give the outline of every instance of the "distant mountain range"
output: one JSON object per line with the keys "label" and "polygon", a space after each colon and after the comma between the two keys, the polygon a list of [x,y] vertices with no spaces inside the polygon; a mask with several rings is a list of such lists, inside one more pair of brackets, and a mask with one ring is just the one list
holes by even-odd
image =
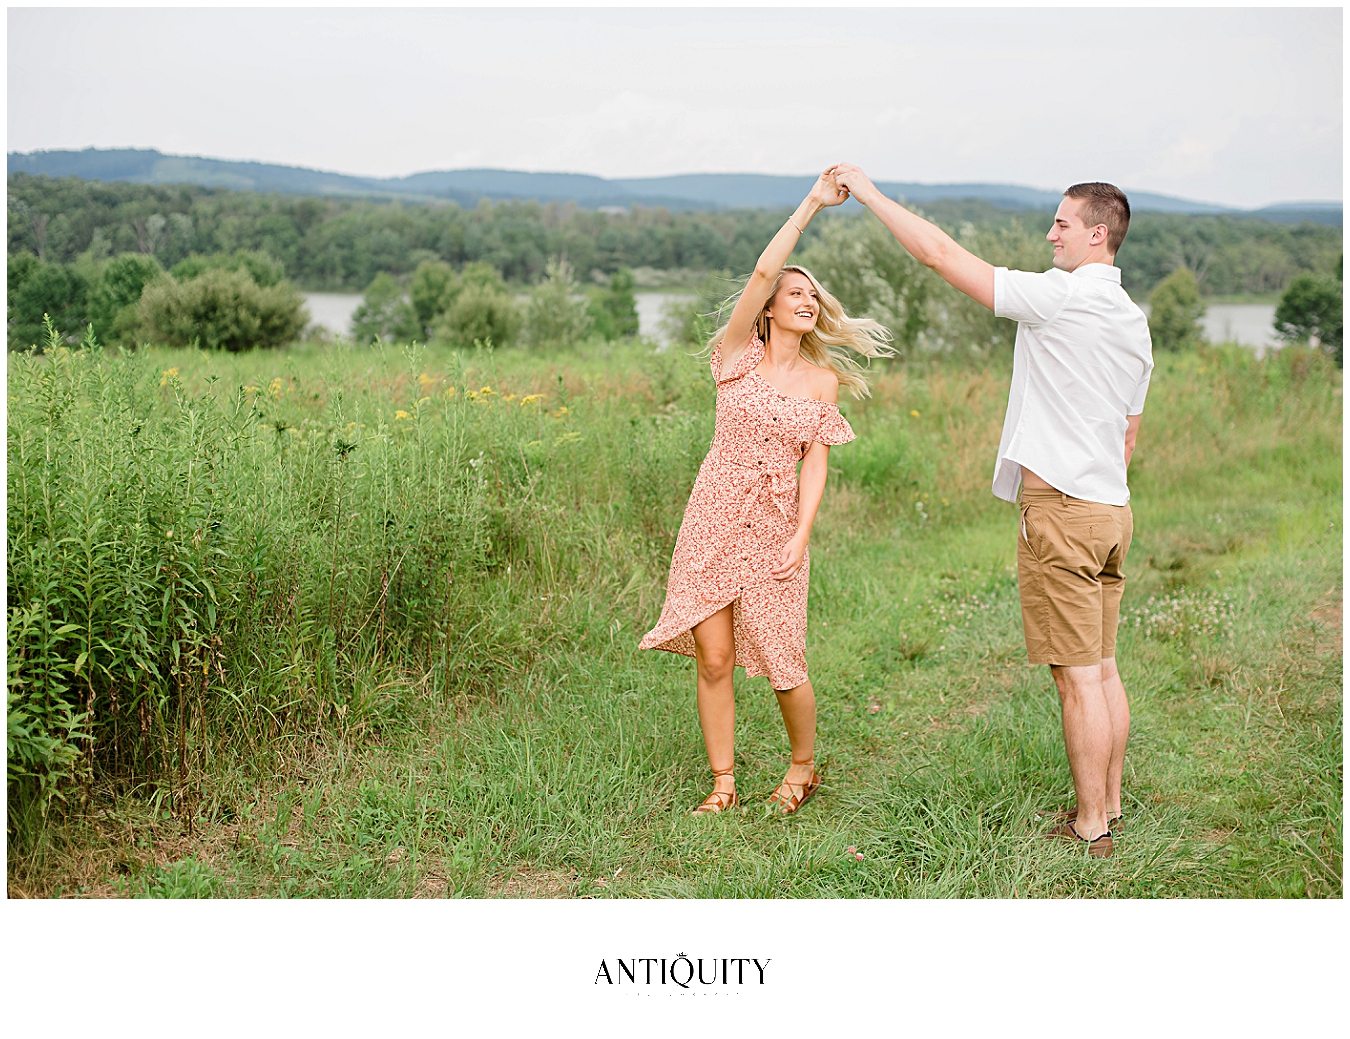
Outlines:
{"label": "distant mountain range", "polygon": [[[406,199],[410,201],[451,200],[470,207],[482,199],[536,199],[540,201],[571,201],[585,208],[665,207],[673,211],[790,206],[802,199],[815,177],[750,174],[693,174],[662,177],[610,179],[590,175],[478,169],[425,172],[397,178],[366,178],[288,166],[161,154],[158,150],[90,149],[79,151],[42,151],[8,154],[8,173],[156,184],[189,183],[245,191]],[[928,184],[877,181],[879,187],[887,193],[917,203],[946,199],[976,199],[1001,208],[1053,210],[1060,200],[1060,193],[1015,185],[986,183]],[[1342,202],[1298,202],[1245,210],[1127,189],[1133,210],[1175,213],[1246,215],[1290,223],[1305,221],[1341,226]]]}

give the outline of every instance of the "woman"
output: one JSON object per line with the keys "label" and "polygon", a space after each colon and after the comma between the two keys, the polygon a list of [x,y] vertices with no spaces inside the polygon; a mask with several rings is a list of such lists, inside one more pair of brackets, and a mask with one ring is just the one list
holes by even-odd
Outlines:
{"label": "woman", "polygon": [[776,694],[791,746],[791,767],[770,799],[785,813],[795,812],[821,785],[813,762],[817,710],[804,656],[809,569],[808,542],[826,480],[829,447],[855,438],[836,405],[840,383],[860,397],[868,392],[858,364],[837,349],[845,346],[868,358],[886,354],[889,332],[870,319],[852,319],[806,270],[785,264],[807,224],[821,208],[841,204],[849,194],[836,184],[828,169],[763,252],[726,325],[710,339],[712,373],[717,382],[716,433],[692,491],[677,540],[661,618],[639,647],[680,653],[697,659],[697,707],[714,780],[714,790],[694,812],[716,813],[738,804],[734,779],[734,666],[743,666],[749,676],[767,675]]}

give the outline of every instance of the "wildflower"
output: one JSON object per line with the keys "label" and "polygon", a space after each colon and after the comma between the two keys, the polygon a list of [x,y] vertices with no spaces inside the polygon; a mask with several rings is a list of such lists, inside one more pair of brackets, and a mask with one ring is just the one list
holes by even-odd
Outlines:
{"label": "wildflower", "polygon": [[571,413],[571,409],[565,406],[561,406],[551,413],[553,417],[560,418]]}
{"label": "wildflower", "polygon": [[435,377],[430,376],[428,373],[424,372],[418,376],[418,382],[420,386],[424,388],[431,383],[437,381]]}
{"label": "wildflower", "polygon": [[451,384],[444,392],[444,396],[448,399],[453,398],[457,391],[457,387]]}
{"label": "wildflower", "polygon": [[910,412],[910,416],[917,418],[921,417],[920,412],[912,409]]}
{"label": "wildflower", "polygon": [[507,394],[502,396],[502,399],[504,403],[510,402],[516,399],[516,394]]}
{"label": "wildflower", "polygon": [[179,369],[175,367],[163,370],[160,382],[160,386],[166,385],[169,379],[179,376]]}
{"label": "wildflower", "polygon": [[271,396],[275,397],[280,395],[282,387],[282,379],[279,377],[275,377],[269,382],[268,391]]}
{"label": "wildflower", "polygon": [[855,846],[850,846],[846,849],[846,853],[850,855],[856,854],[857,850]]}
{"label": "wildflower", "polygon": [[242,387],[244,392],[249,393],[257,393],[260,389],[260,387],[252,385],[246,385]]}
{"label": "wildflower", "polygon": [[397,410],[395,414],[395,420],[403,420],[410,419],[411,415],[407,411],[401,410]]}
{"label": "wildflower", "polygon": [[543,398],[543,394],[530,394],[521,398],[520,405],[522,408]]}
{"label": "wildflower", "polygon": [[496,392],[489,385],[485,385],[478,391],[481,396],[491,396]]}

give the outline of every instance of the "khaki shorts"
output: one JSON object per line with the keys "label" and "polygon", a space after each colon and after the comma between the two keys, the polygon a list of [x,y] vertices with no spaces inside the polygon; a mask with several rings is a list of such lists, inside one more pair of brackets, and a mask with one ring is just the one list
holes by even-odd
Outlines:
{"label": "khaki shorts", "polygon": [[1090,666],[1114,657],[1120,606],[1124,588],[1123,566],[1132,536],[1133,524],[1131,507],[1108,505],[1077,499],[1053,490],[1022,489],[1021,520],[1018,543],[1018,581],[1028,657],[1031,663],[1064,666]]}

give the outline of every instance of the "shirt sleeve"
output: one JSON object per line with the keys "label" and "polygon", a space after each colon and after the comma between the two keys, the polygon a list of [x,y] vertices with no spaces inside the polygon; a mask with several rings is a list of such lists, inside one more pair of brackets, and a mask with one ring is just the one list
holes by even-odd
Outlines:
{"label": "shirt sleeve", "polygon": [[1145,400],[1149,387],[1153,366],[1151,362],[1145,371],[1132,396],[1127,411],[1127,416],[1133,416],[1141,414],[1144,409]]}
{"label": "shirt sleeve", "polygon": [[998,266],[995,270],[994,291],[994,312],[996,316],[1030,324],[1043,323],[1056,315],[1068,300],[1073,288],[1073,280],[1057,271],[1038,273],[1014,270]]}

